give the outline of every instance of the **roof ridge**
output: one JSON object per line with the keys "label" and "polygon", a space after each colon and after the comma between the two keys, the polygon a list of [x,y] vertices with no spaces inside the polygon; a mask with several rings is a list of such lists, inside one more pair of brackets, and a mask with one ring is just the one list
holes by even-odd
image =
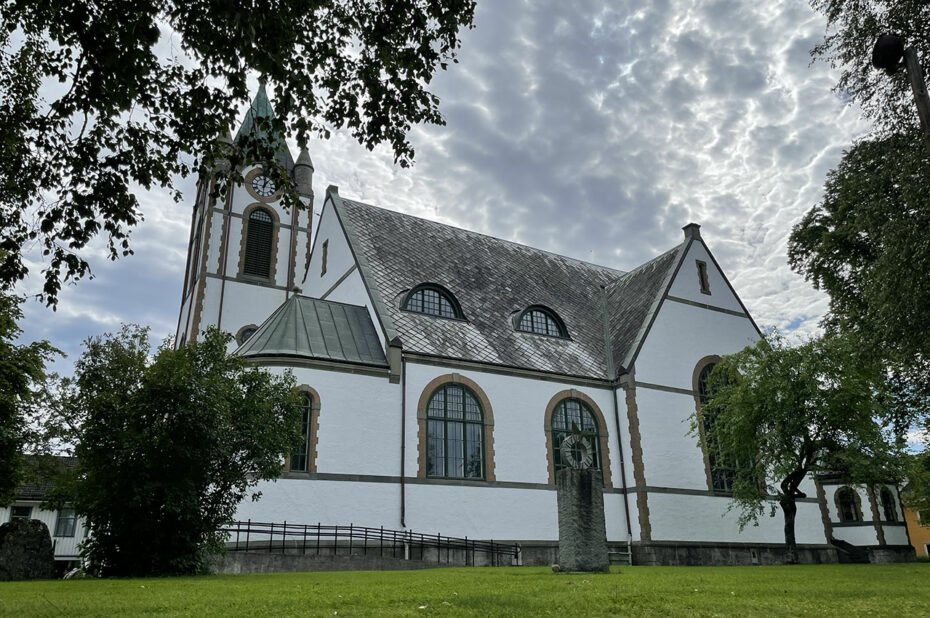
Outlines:
{"label": "roof ridge", "polygon": [[675,252],[679,251],[684,243],[679,243],[679,244],[653,258],[630,271],[625,273],[622,277],[613,283],[612,286],[616,287],[631,280],[633,276],[640,274],[645,268],[649,266]]}
{"label": "roof ridge", "polygon": [[622,276],[632,271],[624,271],[616,268],[561,254],[522,243],[480,232],[459,227],[455,225],[440,222],[420,216],[402,212],[356,200],[350,199],[340,196],[343,202],[349,202],[364,207],[384,211],[396,216],[413,218],[431,224],[449,228],[458,231],[482,237],[528,249],[560,258],[606,270],[612,271]]}

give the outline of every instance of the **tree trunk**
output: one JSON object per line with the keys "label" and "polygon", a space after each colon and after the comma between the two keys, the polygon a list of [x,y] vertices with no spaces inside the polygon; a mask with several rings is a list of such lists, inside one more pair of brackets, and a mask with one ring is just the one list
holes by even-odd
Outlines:
{"label": "tree trunk", "polygon": [[797,509],[796,500],[792,497],[782,497],[780,500],[780,505],[784,513],[784,529],[786,549],[786,553],[785,560],[787,564],[798,564],[797,546],[795,535],[795,520]]}

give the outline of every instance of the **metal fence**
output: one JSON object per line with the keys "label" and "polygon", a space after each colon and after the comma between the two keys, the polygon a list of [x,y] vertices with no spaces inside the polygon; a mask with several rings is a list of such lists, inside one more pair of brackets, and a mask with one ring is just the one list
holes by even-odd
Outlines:
{"label": "metal fence", "polygon": [[434,561],[439,565],[490,566],[508,566],[521,564],[520,546],[472,539],[419,533],[408,530],[402,531],[352,525],[342,526],[335,525],[258,522],[249,520],[235,522],[221,529],[228,534],[227,547],[228,551],[254,551],[299,554],[332,555],[376,555],[409,560]]}

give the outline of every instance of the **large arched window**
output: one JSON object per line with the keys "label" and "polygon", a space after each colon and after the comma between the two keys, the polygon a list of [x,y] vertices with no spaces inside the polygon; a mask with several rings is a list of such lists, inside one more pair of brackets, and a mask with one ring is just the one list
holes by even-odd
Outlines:
{"label": "large arched window", "polygon": [[559,402],[554,409],[551,421],[553,457],[554,468],[556,472],[564,468],[601,469],[600,444],[600,429],[591,408],[578,398],[568,398]]}
{"label": "large arched window", "polygon": [[883,521],[890,522],[897,521],[896,510],[894,504],[894,499],[891,491],[886,487],[882,487],[879,493],[879,497],[882,509]]}
{"label": "large arched window", "polygon": [[835,493],[835,500],[840,522],[858,522],[862,520],[858,497],[855,491],[849,487],[842,487]]}
{"label": "large arched window", "polygon": [[567,332],[564,323],[554,311],[545,307],[539,306],[531,306],[521,313],[516,322],[516,329],[520,331],[543,335],[567,338]]}
{"label": "large arched window", "polygon": [[448,383],[435,390],[429,400],[426,411],[427,421],[427,443],[426,476],[484,479],[484,420],[481,406],[475,394],[462,384]]}
{"label": "large arched window", "polygon": [[452,294],[444,288],[435,284],[422,284],[411,290],[405,299],[402,308],[407,311],[452,319],[465,319],[460,306]]}
{"label": "large arched window", "polygon": [[245,274],[269,278],[271,274],[271,266],[273,254],[274,226],[274,220],[270,212],[263,208],[255,208],[247,217],[244,257],[242,271]]}
{"label": "large arched window", "polygon": [[[708,438],[710,435],[716,421],[716,414],[703,408],[701,416],[702,420],[702,428],[706,442],[706,447],[707,464],[709,469],[711,489],[718,492],[731,492],[735,475],[735,467],[723,464],[722,454],[716,441]],[[710,381],[710,375],[716,363],[711,362],[702,367],[697,379],[698,400],[701,406],[705,405],[713,395],[713,385]]]}

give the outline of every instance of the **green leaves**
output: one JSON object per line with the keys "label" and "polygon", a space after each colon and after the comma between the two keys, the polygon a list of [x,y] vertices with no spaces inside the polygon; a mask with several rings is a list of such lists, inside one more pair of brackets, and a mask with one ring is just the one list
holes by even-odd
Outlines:
{"label": "green leaves", "polygon": [[[62,283],[88,276],[90,268],[81,251],[100,234],[105,234],[111,260],[129,253],[129,233],[142,217],[132,185],[171,187],[175,177],[213,169],[217,157],[215,140],[235,125],[237,108],[248,101],[247,76],[259,73],[276,91],[280,133],[295,133],[299,144],[306,144],[311,132],[327,137],[333,129],[347,129],[366,148],[388,143],[402,167],[413,163],[414,151],[406,136],[414,123],[442,123],[437,98],[425,89],[438,67],[455,58],[460,28],[472,26],[475,0],[399,0],[389,3],[336,0],[253,2],[248,7],[201,0],[163,3],[116,1],[101,4],[80,0],[57,3],[0,1],[0,103],[0,236],[0,248],[8,251],[0,262],[0,289],[7,289],[29,273],[21,251],[36,240],[49,260],[42,297],[54,306]],[[232,181],[238,181],[235,165],[273,160],[274,143],[260,139],[235,155]],[[202,157],[202,165],[193,168],[189,161]]]}
{"label": "green leaves", "polygon": [[925,66],[930,58],[930,5],[924,0],[811,0],[812,7],[825,15],[828,21],[828,28],[823,42],[811,51],[812,57],[824,60],[841,71],[836,91],[853,99],[876,125],[883,135],[914,129],[918,126],[918,117],[907,78],[902,70],[891,77],[871,66],[872,48],[880,34],[896,34],[904,38],[906,45],[914,47]]}
{"label": "green leaves", "polygon": [[736,476],[731,490],[735,504],[741,511],[740,525],[754,524],[764,512],[767,499],[778,500],[791,524],[793,542],[794,501],[804,495],[802,485],[808,474],[824,472],[841,473],[854,483],[870,484],[895,482],[901,478],[901,453],[900,428],[894,421],[896,409],[888,378],[881,365],[860,354],[854,341],[831,334],[791,346],[776,332],[718,363],[710,373],[711,395],[692,420],[692,433],[699,433],[702,448],[716,448],[718,463],[735,462]]}
{"label": "green leaves", "polygon": [[884,360],[890,367],[902,372],[916,385],[930,388],[930,331],[923,327],[930,322],[930,195],[927,189],[930,164],[918,135],[913,133],[860,142],[846,153],[839,166],[828,175],[823,201],[812,209],[793,230],[789,242],[789,261],[793,269],[830,295],[830,314],[826,320],[828,327],[849,332],[858,342],[863,351]]}
{"label": "green leaves", "polygon": [[84,550],[94,569],[112,576],[193,573],[202,571],[208,554],[218,549],[225,539],[216,530],[232,518],[237,507],[259,480],[278,478],[285,457],[299,437],[301,401],[290,375],[274,377],[226,353],[230,336],[211,328],[201,340],[176,350],[166,341],[151,360],[147,330],[126,325],[119,333],[87,340],[85,352],[76,365],[74,380],[62,391],[61,406],[76,431],[78,467],[67,488],[76,510],[90,520],[91,534]]}
{"label": "green leaves", "polygon": [[46,380],[45,365],[59,352],[46,341],[36,342],[26,345],[14,343],[22,332],[16,323],[23,318],[19,307],[22,299],[0,293],[0,507],[12,503],[17,488],[24,479],[24,448],[31,445],[35,431],[30,422],[35,416],[35,407],[39,402],[41,390]]}

